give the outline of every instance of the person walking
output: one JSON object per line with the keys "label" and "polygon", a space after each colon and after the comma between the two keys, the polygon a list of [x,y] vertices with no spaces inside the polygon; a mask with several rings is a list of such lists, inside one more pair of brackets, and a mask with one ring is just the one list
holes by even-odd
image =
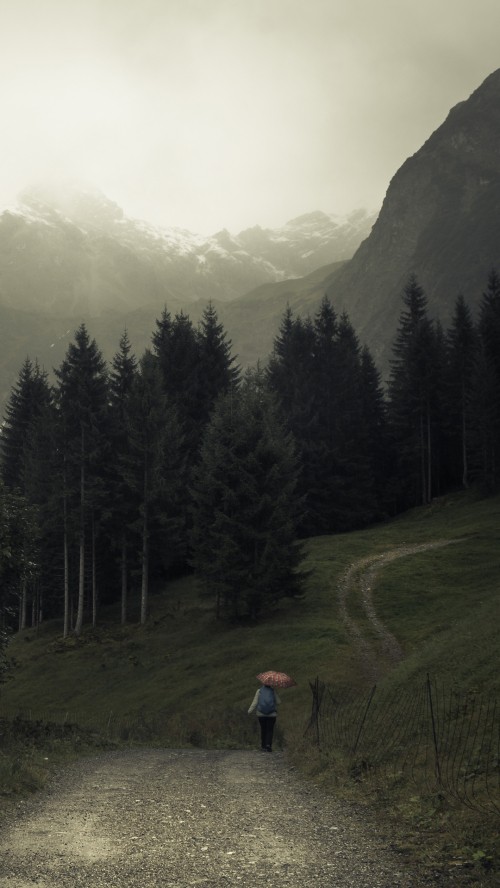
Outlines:
{"label": "person walking", "polygon": [[281,702],[273,687],[264,683],[256,692],[252,702],[248,710],[249,715],[255,710],[260,725],[261,741],[261,750],[264,752],[272,752],[273,734],[277,716],[277,707]]}

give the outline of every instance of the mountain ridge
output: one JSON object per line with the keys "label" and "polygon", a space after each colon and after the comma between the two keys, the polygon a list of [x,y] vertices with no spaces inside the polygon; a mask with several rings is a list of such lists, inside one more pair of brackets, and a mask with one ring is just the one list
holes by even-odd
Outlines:
{"label": "mountain ridge", "polygon": [[[166,305],[172,315],[184,310],[196,325],[209,301],[214,304],[222,322],[230,325],[229,333],[243,367],[262,357],[260,342],[252,342],[247,330],[251,320],[247,313],[229,309],[243,295],[259,287],[308,277],[320,267],[349,258],[373,224],[375,215],[359,209],[344,218],[318,211],[298,216],[278,229],[250,228],[235,236],[225,229],[208,238],[178,228],[160,229],[141,220],[129,219],[116,203],[96,189],[66,189],[62,186],[55,193],[39,187],[22,192],[17,205],[0,213],[0,401],[5,401],[27,354],[49,372],[58,366],[77,327],[84,321],[108,361],[116,353],[121,332],[127,326],[134,349],[139,356],[150,343],[155,322]],[[258,322],[265,348],[270,347],[269,330],[275,329],[266,312],[263,324]],[[243,315],[245,330],[237,328]]]}
{"label": "mountain ridge", "polygon": [[402,306],[400,295],[411,273],[416,275],[427,296],[430,314],[446,326],[450,321],[457,296],[462,294],[473,310],[477,307],[492,267],[500,268],[500,239],[497,233],[500,214],[500,69],[489,76],[469,97],[452,108],[441,126],[434,131],[418,151],[406,160],[391,180],[379,215],[368,238],[361,244],[348,264],[343,267],[326,291],[339,311],[346,309],[361,339],[368,345],[379,367],[387,370],[389,354]]}
{"label": "mountain ridge", "polygon": [[121,310],[181,298],[187,305],[198,300],[233,301],[261,284],[305,275],[322,265],[350,257],[372,226],[376,214],[358,209],[344,218],[317,212],[297,217],[278,229],[249,228],[234,236],[224,229],[207,238],[179,228],[162,229],[126,216],[118,205],[97,190],[51,193],[40,187],[24,191],[17,206],[0,214],[0,304],[50,314],[80,313],[93,317],[108,309]]}
{"label": "mountain ridge", "polygon": [[[182,309],[197,323],[206,304],[213,302],[243,366],[267,358],[286,306],[301,314],[313,314],[326,293],[339,313],[346,310],[362,344],[367,344],[384,377],[402,308],[402,291],[411,273],[416,275],[427,296],[430,315],[447,326],[459,293],[475,312],[492,267],[500,268],[500,239],[497,232],[500,213],[500,68],[489,76],[466,100],[455,104],[444,121],[391,178],[379,216],[360,209],[343,220],[318,211],[298,216],[279,229],[248,228],[236,236],[224,229],[207,239],[171,228],[167,238],[147,223],[127,220],[120,208],[109,199],[91,236],[76,225],[55,224],[53,215],[40,222],[40,196],[24,220],[11,212],[0,214],[0,308],[4,323],[0,387],[4,395],[13,380],[13,360],[17,358],[16,373],[27,352],[43,362],[50,346],[54,358],[69,328],[85,320],[106,356],[126,325],[136,352],[149,342],[154,323],[165,305],[172,314]],[[96,207],[90,199],[78,209],[89,226]],[[47,329],[52,344],[39,348],[41,330]],[[131,250],[129,242],[140,231],[142,249]],[[29,311],[38,314],[38,324],[30,322]],[[82,240],[90,248],[91,262],[82,246]],[[121,242],[109,234],[119,229]],[[160,266],[150,256],[162,256]]]}

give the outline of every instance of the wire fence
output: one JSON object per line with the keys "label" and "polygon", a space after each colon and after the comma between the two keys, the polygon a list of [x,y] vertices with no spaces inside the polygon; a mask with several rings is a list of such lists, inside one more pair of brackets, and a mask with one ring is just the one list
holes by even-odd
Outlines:
{"label": "wire fence", "polygon": [[329,686],[318,679],[310,683],[313,698],[311,715],[307,731],[322,752],[340,755],[346,763],[351,776],[358,779],[381,773],[395,780],[412,780],[418,787],[449,796],[473,809],[500,812],[500,704],[495,697],[446,687],[427,676],[426,681],[412,687],[405,686],[395,690],[381,690],[375,685],[364,695],[355,695],[345,689]]}

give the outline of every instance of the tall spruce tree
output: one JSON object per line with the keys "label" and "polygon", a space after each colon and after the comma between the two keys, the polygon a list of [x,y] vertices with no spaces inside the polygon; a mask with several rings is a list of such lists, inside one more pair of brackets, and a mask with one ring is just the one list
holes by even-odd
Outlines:
{"label": "tall spruce tree", "polygon": [[293,439],[282,423],[275,398],[265,387],[262,372],[247,373],[240,389],[232,390],[218,401],[205,435],[199,466],[195,469],[192,488],[194,515],[192,538],[192,562],[204,592],[213,598],[218,616],[231,619],[246,617],[255,619],[274,606],[279,598],[297,593],[301,587],[300,563],[301,551],[296,541],[299,504],[296,491],[298,468]]}
{"label": "tall spruce tree", "polygon": [[12,490],[6,487],[0,479],[0,675],[5,665],[4,654],[8,631],[24,627],[26,600],[24,590],[26,581],[38,568],[39,545],[38,536],[39,521],[37,521],[36,508],[29,504],[24,496],[18,489]]}
{"label": "tall spruce tree", "polygon": [[41,503],[39,492],[34,490],[31,481],[34,457],[40,445],[40,419],[51,406],[51,392],[46,373],[40,370],[37,361],[33,364],[28,357],[24,362],[7,403],[3,428],[0,436],[2,476],[6,484],[12,489],[17,489],[25,499],[27,508],[33,507],[29,526],[33,529],[33,541],[25,539],[23,545],[26,552],[33,550],[32,563],[37,565],[35,570],[24,570],[21,577],[19,626],[23,629],[26,625],[28,606],[31,602],[32,620],[38,621],[40,613],[39,600],[43,574],[42,555],[48,548],[48,524],[39,507]]}
{"label": "tall spruce tree", "polygon": [[403,293],[404,308],[401,313],[391,363],[389,386],[390,417],[399,456],[399,472],[404,493],[402,506],[424,504],[430,501],[433,489],[432,467],[434,459],[433,425],[437,412],[436,400],[439,382],[438,355],[435,331],[427,312],[427,299],[415,276],[411,275]]}
{"label": "tall spruce tree", "polygon": [[[61,463],[58,416],[55,404],[51,401],[44,406],[34,418],[29,428],[24,452],[23,489],[28,502],[36,506],[39,524],[38,536],[40,553],[39,560],[39,570],[32,586],[32,625],[39,625],[45,613],[49,616],[59,616],[61,603],[60,591],[64,586],[63,560],[60,543],[64,533],[63,510],[63,467]],[[64,599],[64,636],[69,633],[69,612],[68,601]]]}
{"label": "tall spruce tree", "polygon": [[479,341],[473,386],[473,409],[474,423],[473,448],[473,472],[476,479],[488,489],[495,489],[500,481],[500,277],[494,268],[489,275],[487,289],[483,292],[480,308],[478,328]]}
{"label": "tall spruce tree", "polygon": [[185,556],[182,550],[186,545],[184,519],[185,510],[183,501],[185,472],[183,438],[175,406],[170,403],[165,393],[160,369],[156,357],[147,350],[140,362],[139,371],[134,378],[129,398],[126,405],[126,415],[128,438],[128,451],[122,459],[123,476],[132,493],[138,497],[139,514],[135,523],[140,537],[141,561],[141,595],[140,620],[143,625],[148,619],[152,540],[159,537],[164,561],[170,564]]}
{"label": "tall spruce tree", "polygon": [[364,346],[361,352],[360,362],[362,407],[364,428],[368,449],[368,459],[374,486],[378,517],[383,517],[395,512],[396,495],[394,466],[395,456],[391,437],[389,431],[387,405],[381,380],[381,375],[367,346]]}
{"label": "tall spruce tree", "polygon": [[450,328],[447,332],[446,365],[444,387],[446,451],[448,456],[448,483],[453,486],[460,484],[465,488],[469,487],[472,424],[474,368],[476,364],[478,343],[471,312],[463,296],[459,295],[456,300]]}
{"label": "tall spruce tree", "polygon": [[200,428],[199,417],[202,399],[201,388],[200,349],[199,338],[190,318],[183,312],[176,314],[173,321],[165,308],[152,339],[154,353],[157,358],[163,381],[163,387],[169,403],[174,405],[183,429],[186,451],[191,462],[195,460],[200,441]]}
{"label": "tall spruce tree", "polygon": [[51,400],[51,394],[46,372],[40,370],[37,361],[34,365],[30,358],[26,358],[21,368],[17,382],[14,386],[6,405],[2,434],[0,438],[1,464],[2,477],[5,484],[12,488],[17,487],[23,489],[23,479],[25,452],[33,422]]}
{"label": "tall spruce tree", "polygon": [[[279,331],[273,343],[273,350],[266,371],[268,385],[277,397],[289,428],[292,432],[301,452],[306,452],[312,441],[316,404],[311,391],[311,378],[316,345],[314,328],[310,319],[294,318],[291,308],[287,307],[282,318]],[[307,462],[304,456],[303,462]]]}
{"label": "tall spruce tree", "polygon": [[338,518],[335,523],[337,528],[349,529],[362,526],[374,520],[377,515],[376,481],[371,453],[372,442],[369,436],[359,340],[345,311],[338,321],[337,346],[337,366],[335,380],[335,447],[338,463],[338,472],[341,480],[339,501],[337,505]]}
{"label": "tall spruce tree", "polygon": [[[105,494],[102,487],[104,454],[107,440],[107,428],[108,379],[106,365],[94,339],[90,339],[86,327],[83,323],[75,333],[75,341],[69,345],[66,356],[56,374],[58,381],[58,403],[63,429],[63,456],[67,469],[66,477],[67,491],[65,507],[70,508],[76,499],[78,512],[78,541],[79,559],[77,615],[74,630],[77,635],[82,634],[85,600],[85,587],[88,549],[93,554],[95,550],[93,546],[95,529],[94,519],[96,507],[104,502]],[[91,556],[91,570],[94,581],[94,560]],[[95,593],[95,583],[92,581],[93,601]]]}
{"label": "tall spruce tree", "polygon": [[130,527],[135,517],[138,506],[137,498],[125,482],[121,468],[129,459],[130,452],[127,417],[134,384],[138,370],[137,360],[131,352],[131,345],[126,329],[119,340],[119,349],[112,361],[110,373],[110,424],[111,446],[113,457],[110,480],[112,498],[110,535],[112,540],[117,542],[119,549],[121,589],[121,623],[125,624],[127,619],[128,591],[130,571]]}
{"label": "tall spruce tree", "polygon": [[361,351],[356,334],[346,314],[338,319],[329,299],[325,296],[313,321],[294,318],[289,308],[285,311],[269,364],[267,373],[270,387],[277,395],[290,428],[296,439],[301,465],[299,486],[306,502],[301,528],[305,535],[337,531],[359,526],[374,518],[377,513],[375,482],[364,413],[365,402],[361,364]]}
{"label": "tall spruce tree", "polygon": [[238,384],[240,376],[239,366],[235,366],[235,359],[231,353],[231,345],[223,326],[218,319],[217,312],[210,302],[203,312],[198,332],[200,370],[199,376],[200,388],[197,421],[201,431],[208,423],[215,402],[219,396]]}

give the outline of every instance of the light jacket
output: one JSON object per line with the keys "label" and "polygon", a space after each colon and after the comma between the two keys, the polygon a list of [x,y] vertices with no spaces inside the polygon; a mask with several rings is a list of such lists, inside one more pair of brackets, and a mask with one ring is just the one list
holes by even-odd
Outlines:
{"label": "light jacket", "polygon": [[[257,707],[259,696],[260,688],[258,688],[256,692],[252,702],[248,710],[249,715],[256,709],[256,713],[258,717],[277,717],[277,712],[275,709],[273,712],[265,714],[259,711]],[[274,689],[275,702],[279,705],[281,701],[280,700],[278,695]]]}

